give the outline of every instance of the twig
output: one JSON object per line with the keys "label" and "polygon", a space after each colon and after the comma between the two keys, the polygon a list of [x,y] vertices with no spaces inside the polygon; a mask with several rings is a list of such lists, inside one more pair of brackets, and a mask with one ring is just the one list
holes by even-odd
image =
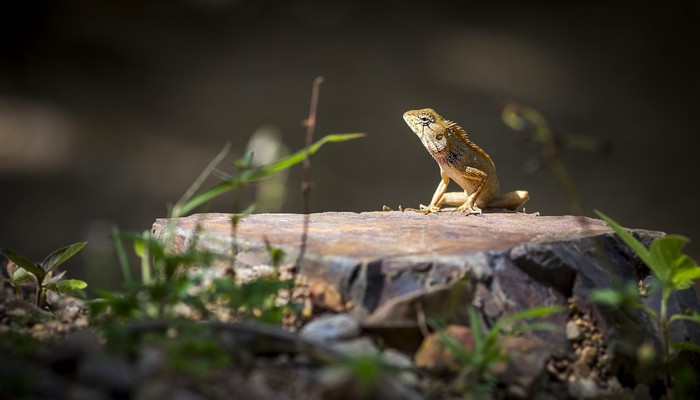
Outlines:
{"label": "twig", "polygon": [[308,235],[308,230],[310,215],[310,194],[312,183],[310,174],[311,170],[311,156],[309,149],[313,141],[313,134],[315,129],[320,85],[323,81],[322,77],[318,76],[313,80],[310,108],[308,117],[304,123],[306,127],[306,144],[305,142],[306,155],[303,164],[303,175],[302,186],[303,208],[304,220],[301,241],[301,246],[299,256],[297,260],[299,266],[306,250]]}

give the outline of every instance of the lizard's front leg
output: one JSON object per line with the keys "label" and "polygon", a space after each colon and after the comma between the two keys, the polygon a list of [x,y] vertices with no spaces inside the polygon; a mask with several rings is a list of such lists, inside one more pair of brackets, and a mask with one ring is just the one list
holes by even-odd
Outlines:
{"label": "lizard's front leg", "polygon": [[444,196],[451,178],[449,178],[441,169],[441,180],[437,187],[430,203],[427,207],[421,204],[420,206],[420,210],[427,214],[431,212],[439,212],[440,208],[444,202]]}
{"label": "lizard's front leg", "polygon": [[488,174],[478,169],[471,167],[467,167],[464,173],[465,178],[475,181],[475,190],[470,194],[465,191],[468,199],[454,211],[465,212],[471,214],[481,214],[481,209],[475,205],[476,202],[487,183],[488,179]]}

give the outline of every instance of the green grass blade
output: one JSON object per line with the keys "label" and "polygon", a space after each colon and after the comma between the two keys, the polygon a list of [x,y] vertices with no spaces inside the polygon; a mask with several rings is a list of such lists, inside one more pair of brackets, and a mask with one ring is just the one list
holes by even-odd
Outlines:
{"label": "green grass blade", "polygon": [[553,305],[547,306],[537,307],[520,311],[512,315],[499,320],[492,329],[498,331],[502,330],[524,320],[529,319],[539,318],[558,313],[566,311],[566,306]]}
{"label": "green grass blade", "polygon": [[[303,161],[306,157],[307,153],[307,149],[302,149],[270,165],[249,171],[250,175],[243,174],[246,178],[244,182],[248,183],[267,176],[274,173],[288,168]],[[364,137],[365,133],[349,133],[347,134],[333,134],[327,135],[311,145],[308,149],[308,154],[311,155],[315,154],[324,144],[331,142],[342,142]]]}
{"label": "green grass blade", "polygon": [[127,254],[122,239],[121,234],[117,226],[113,225],[111,230],[112,234],[112,237],[119,264],[123,274],[127,287],[132,287],[133,283],[133,278],[131,273],[131,269]]}
{"label": "green grass blade", "polygon": [[554,331],[561,330],[561,326],[557,324],[544,322],[534,322],[530,323],[526,323],[520,324],[512,330],[511,334],[518,334],[523,332],[540,331]]}
{"label": "green grass blade", "polygon": [[671,344],[671,346],[674,350],[682,350],[691,351],[695,352],[700,353],[700,345],[695,344],[688,342],[675,342]]}
{"label": "green grass blade", "polygon": [[672,322],[676,320],[685,320],[694,322],[700,324],[700,313],[696,313],[691,315],[681,314],[675,314],[671,316],[669,322]]}
{"label": "green grass blade", "polygon": [[178,208],[177,213],[173,212],[173,215],[181,216],[190,213],[193,209],[239,186],[228,181],[219,183],[188,201]]}
{"label": "green grass blade", "polygon": [[[202,193],[185,202],[177,208],[177,216],[187,214],[197,207],[227,192],[243,185],[253,183],[265,178],[277,172],[281,171],[301,162],[306,158],[307,153],[306,149],[302,149],[270,165],[254,169],[243,171],[237,174],[232,175],[230,179],[219,183]],[[307,154],[312,155],[321,148],[325,143],[334,142],[341,142],[364,137],[365,133],[352,133],[348,134],[335,134],[327,135],[310,146]]]}
{"label": "green grass blade", "polygon": [[597,210],[593,211],[605,221],[626,244],[632,249],[653,272],[658,277],[663,276],[663,271],[660,271],[659,267],[655,264],[648,249],[621,226],[609,217]]}

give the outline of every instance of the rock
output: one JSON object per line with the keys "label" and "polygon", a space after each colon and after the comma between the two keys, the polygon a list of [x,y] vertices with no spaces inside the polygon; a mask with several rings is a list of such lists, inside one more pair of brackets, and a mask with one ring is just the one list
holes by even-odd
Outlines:
{"label": "rock", "polygon": [[643,384],[639,384],[637,385],[636,385],[633,391],[633,399],[636,400],[652,400],[653,398],[650,393],[650,389],[648,385]]}
{"label": "rock", "polygon": [[382,352],[382,359],[389,365],[398,368],[412,368],[413,364],[412,360],[407,356],[405,354],[393,349],[387,349]]}
{"label": "rock", "polygon": [[380,351],[374,342],[369,337],[360,337],[349,340],[334,342],[330,344],[331,348],[341,355],[348,356],[378,355]]}
{"label": "rock", "polygon": [[470,303],[473,296],[472,286],[466,282],[460,282],[460,284],[448,285],[441,285],[417,291],[387,300],[362,322],[362,326],[365,331],[382,337],[385,343],[390,346],[408,352],[414,352],[418,347],[423,339],[423,331],[427,329],[428,318],[436,319],[445,323],[467,323],[468,319],[464,305]]}
{"label": "rock", "polygon": [[[415,212],[399,212],[335,213],[310,214],[308,238],[300,275],[313,288],[320,306],[341,312],[350,301],[355,312],[369,313],[388,299],[439,284],[447,284],[467,274],[479,280],[488,280],[494,269],[494,258],[503,257],[510,258],[511,248],[527,245],[518,254],[520,258],[541,248],[548,243],[565,243],[593,237],[612,238],[611,231],[602,221],[580,217],[545,217],[513,213],[485,213],[481,216],[467,216],[449,213],[423,215]],[[237,245],[236,270],[272,264],[266,242],[285,251],[284,263],[294,262],[298,258],[305,216],[297,214],[256,214],[242,217],[237,226],[235,238],[231,237],[230,214],[196,214],[176,220],[174,229],[168,229],[168,219],[158,219],[153,226],[154,235],[163,241],[170,231],[175,235],[173,246],[175,251],[184,251],[193,241],[193,234],[198,233],[198,247],[224,255],[231,254],[232,242]],[[569,272],[543,273],[558,282],[565,277],[570,282],[572,267]],[[564,282],[555,286],[562,288],[572,284]],[[561,264],[550,263],[552,269]]]}
{"label": "rock", "polygon": [[[298,283],[307,287],[314,308],[345,312],[360,320],[365,330],[404,342],[390,345],[404,351],[413,351],[423,336],[420,331],[435,309],[441,318],[447,314],[449,323],[460,324],[468,308],[476,307],[486,326],[516,312],[543,305],[568,305],[573,299],[592,326],[584,328],[578,325],[555,331],[537,331],[532,336],[566,353],[575,342],[590,340],[596,345],[596,356],[590,369],[594,383],[615,375],[623,386],[634,387],[641,367],[634,358],[635,350],[645,343],[660,352],[660,340],[650,316],[638,310],[613,310],[591,302],[590,290],[650,279],[650,272],[603,221],[584,217],[560,216],[538,216],[515,213],[486,212],[481,216],[441,213],[425,215],[415,212],[369,212],[365,213],[329,212],[309,215],[308,238],[298,270]],[[172,251],[182,252],[195,242],[202,249],[230,257],[232,247],[237,248],[234,270],[243,271],[262,265],[272,265],[267,244],[284,250],[283,265],[294,265],[299,257],[305,216],[294,214],[258,214],[241,217],[235,235],[231,237],[230,214],[200,214],[177,219],[172,230],[167,230],[168,220],[160,218],[153,226],[154,236],[164,242],[170,231],[174,235]],[[669,301],[670,310],[700,310],[700,302],[693,291],[673,293]],[[673,337],[700,345],[700,326],[680,321],[674,324]],[[439,311],[450,309],[450,292],[457,283],[467,288],[452,315]],[[633,234],[647,245],[664,233],[634,230]],[[563,313],[542,318],[563,328],[569,321],[569,315]],[[568,388],[583,396],[590,392],[585,379]],[[651,296],[644,301],[653,308],[659,303]]]}
{"label": "rock", "polygon": [[89,358],[80,365],[77,372],[78,381],[83,384],[99,388],[113,396],[117,397],[128,396],[132,391],[136,382],[136,373],[130,364],[123,360],[116,358],[112,358],[102,355],[98,355]]}
{"label": "rock", "polygon": [[81,330],[72,334],[55,346],[47,349],[42,352],[42,358],[51,368],[55,372],[62,375],[73,375],[81,362],[86,358],[102,352],[102,347],[97,336],[93,331]]}
{"label": "rock", "polygon": [[574,321],[570,321],[566,323],[565,330],[566,336],[568,340],[573,341],[579,340],[581,339],[583,335],[581,331],[577,325]]}
{"label": "rock", "polygon": [[166,350],[161,347],[150,345],[141,345],[138,350],[138,356],[135,367],[140,378],[147,378],[156,377],[160,375],[164,375],[166,374],[168,366]]}
{"label": "rock", "polygon": [[461,366],[458,360],[458,355],[445,344],[445,338],[451,338],[466,351],[470,352],[474,350],[474,341],[473,334],[468,327],[457,325],[450,325],[442,331],[433,333],[424,339],[415,355],[415,366],[439,373],[454,372],[458,371]]}
{"label": "rock", "polygon": [[580,380],[575,380],[568,383],[568,390],[571,397],[578,400],[584,400],[595,399],[599,397],[600,391],[598,387],[595,382],[589,379],[582,379]]}
{"label": "rock", "polygon": [[534,394],[540,382],[546,375],[546,368],[547,362],[556,348],[553,344],[533,337],[521,336],[502,336],[499,341],[499,345],[503,353],[509,356],[509,360],[496,365],[494,373],[498,380],[512,386],[514,385],[521,388],[530,395]]}
{"label": "rock", "polygon": [[300,331],[300,335],[306,339],[320,341],[334,341],[352,338],[357,336],[361,333],[360,323],[354,318],[347,314],[337,314],[322,316],[314,319],[304,326]]}

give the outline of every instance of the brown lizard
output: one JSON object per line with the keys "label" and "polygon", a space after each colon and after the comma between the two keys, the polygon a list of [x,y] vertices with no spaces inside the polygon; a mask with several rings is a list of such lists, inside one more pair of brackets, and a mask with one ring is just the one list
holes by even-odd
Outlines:
{"label": "brown lizard", "polygon": [[[425,147],[437,162],[440,168],[441,179],[429,205],[421,205],[420,210],[426,213],[439,211],[442,205],[458,206],[457,211],[473,214],[481,214],[481,208],[504,208],[518,211],[529,198],[528,192],[521,190],[510,192],[499,197],[499,183],[493,162],[488,154],[469,139],[465,131],[455,123],[444,119],[431,108],[407,111],[402,117],[420,139]],[[446,192],[450,179],[454,180],[465,192]]]}

